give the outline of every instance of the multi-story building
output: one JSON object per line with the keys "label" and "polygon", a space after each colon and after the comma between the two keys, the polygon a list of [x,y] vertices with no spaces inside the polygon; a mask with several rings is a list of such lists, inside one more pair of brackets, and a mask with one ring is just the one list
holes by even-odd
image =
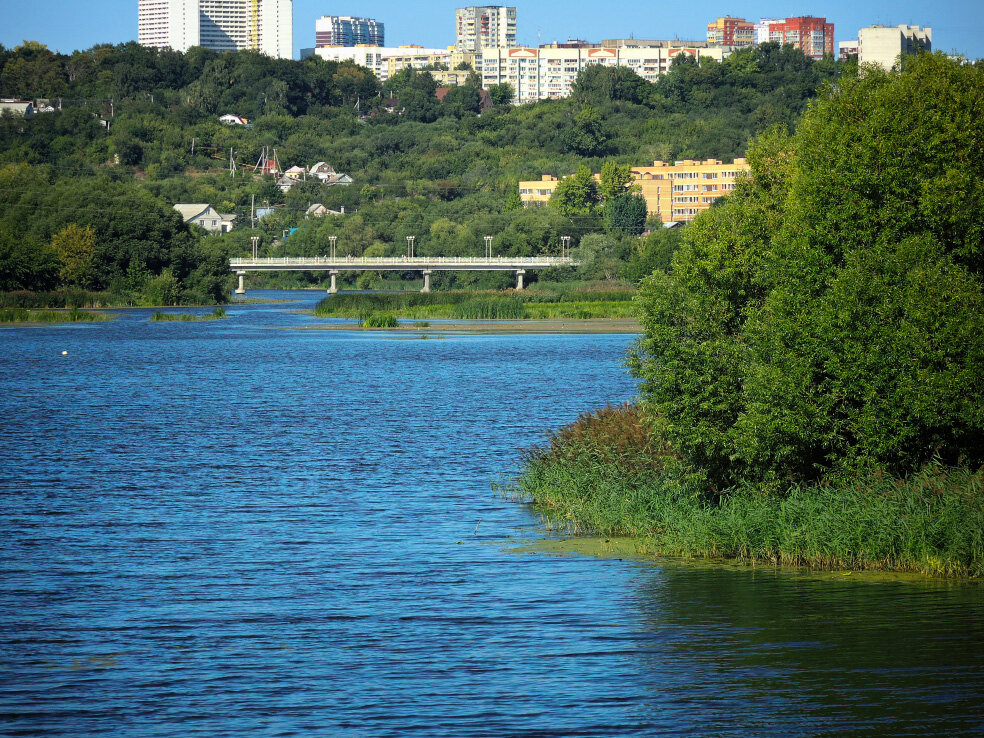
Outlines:
{"label": "multi-story building", "polygon": [[838,60],[844,62],[849,60],[852,56],[857,58],[858,54],[858,42],[855,38],[855,40],[842,41],[838,43]]}
{"label": "multi-story building", "polygon": [[[632,167],[633,183],[645,199],[650,214],[659,216],[662,222],[690,222],[701,212],[709,208],[714,201],[734,190],[738,177],[749,169],[746,158],[736,158],[732,164],[725,164],[716,159],[678,161],[671,164],[657,160],[652,167]],[[541,180],[519,181],[520,198],[524,205],[546,205],[560,181],[551,175],[543,175]]]}
{"label": "multi-story building", "polygon": [[782,20],[764,19],[756,25],[759,41],[762,42],[762,28],[766,29],[767,36],[765,40],[791,45],[802,50],[807,57],[818,60],[825,55],[834,56],[834,24],[827,22],[825,18],[807,16],[788,18]]}
{"label": "multi-story building", "polygon": [[578,74],[589,65],[623,66],[629,68],[648,81],[654,81],[667,72],[677,54],[685,54],[699,59],[710,57],[720,62],[731,53],[730,47],[710,47],[706,46],[674,46],[619,48],[592,47],[586,48],[558,48],[554,47],[534,48],[483,49],[477,63],[476,71],[480,74],[483,87],[505,83],[510,84],[514,92],[514,102],[520,104],[545,99],[568,97]]}
{"label": "multi-story building", "polygon": [[315,37],[315,46],[340,46],[349,47],[361,44],[376,46],[385,46],[384,37],[384,24],[379,22],[374,19],[348,16],[324,16],[316,20]]}
{"label": "multi-story building", "polygon": [[648,213],[658,215],[663,222],[690,222],[701,212],[709,208],[715,200],[733,191],[738,177],[749,169],[746,158],[736,158],[732,164],[725,164],[716,159],[678,161],[671,164],[657,160],[652,167],[632,167],[633,183],[638,186],[647,203]]}
{"label": "multi-story building", "polygon": [[[451,69],[455,52],[453,48],[437,49],[411,45],[395,47],[387,47],[361,45],[352,47],[333,46],[315,48],[314,54],[324,59],[337,61],[350,60],[371,70],[383,82],[400,70],[407,67],[422,69],[438,65]],[[440,83],[440,73],[435,72],[435,76]]]}
{"label": "multi-story building", "polygon": [[195,45],[218,51],[256,50],[276,58],[292,58],[292,0],[138,0],[138,42],[142,45],[157,48],[170,48],[183,52]]}
{"label": "multi-story building", "polygon": [[735,18],[726,16],[717,18],[714,22],[707,25],[707,42],[711,44],[741,47],[757,44],[755,25],[743,18]]}
{"label": "multi-story building", "polygon": [[505,47],[516,47],[516,8],[501,6],[470,6],[456,9],[456,47],[461,50],[478,52],[486,48]]}
{"label": "multi-story building", "polygon": [[858,33],[857,50],[859,64],[877,64],[887,70],[894,69],[901,56],[913,55],[920,50],[932,51],[932,29],[909,25],[901,25],[892,27],[875,25],[860,29]]}

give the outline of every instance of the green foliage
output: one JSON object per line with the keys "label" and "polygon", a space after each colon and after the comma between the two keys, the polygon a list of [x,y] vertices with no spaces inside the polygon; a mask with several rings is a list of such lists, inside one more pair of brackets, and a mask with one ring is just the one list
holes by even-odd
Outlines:
{"label": "green foliage", "polygon": [[641,235],[644,229],[647,216],[647,204],[645,198],[640,195],[623,194],[607,200],[604,206],[604,215],[606,230],[610,233],[617,233],[634,236]]}
{"label": "green foliage", "polygon": [[388,314],[369,314],[360,319],[360,326],[368,328],[393,328],[398,327],[398,322],[395,316]]}
{"label": "green foliage", "polygon": [[723,205],[705,212],[689,229],[669,271],[657,271],[640,285],[645,335],[630,360],[648,406],[659,414],[662,431],[674,442],[692,481],[713,494],[743,482],[778,491],[792,484],[851,478],[875,466],[903,476],[935,459],[977,468],[984,460],[984,305],[979,218],[974,210],[984,166],[981,152],[983,72],[936,55],[921,55],[901,74],[868,73],[864,79],[844,78],[810,110],[792,139],[777,130],[765,136],[748,152],[753,174]]}
{"label": "green foliage", "polygon": [[492,84],[488,89],[489,95],[494,106],[507,106],[514,100],[515,94],[513,87],[507,83]]}
{"label": "green foliage", "polygon": [[598,201],[598,193],[597,186],[588,167],[581,165],[574,174],[559,181],[549,202],[550,207],[556,208],[563,216],[582,215],[589,213]]}

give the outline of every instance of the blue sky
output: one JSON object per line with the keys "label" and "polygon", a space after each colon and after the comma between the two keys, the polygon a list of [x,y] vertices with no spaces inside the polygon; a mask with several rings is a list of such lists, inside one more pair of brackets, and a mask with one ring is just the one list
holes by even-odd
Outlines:
{"label": "blue sky", "polygon": [[[707,23],[724,14],[756,20],[762,17],[821,16],[834,23],[836,41],[855,39],[859,27],[874,24],[913,24],[932,27],[934,49],[961,53],[970,59],[984,58],[984,2],[980,0],[876,0],[814,0],[808,3],[691,0],[687,2],[658,4],[650,0],[622,0],[616,3],[579,0],[532,0],[516,2],[519,44],[528,45],[577,38],[593,41],[620,37],[705,39]],[[69,52],[105,42],[116,43],[137,39],[137,0],[99,0],[95,3],[76,0],[0,0],[0,43],[9,49],[28,39],[42,42],[55,51]],[[387,46],[415,42],[430,47],[443,47],[454,43],[454,10],[466,2],[412,2],[389,0],[338,0],[294,0],[294,56],[300,47],[314,46],[314,19],[327,14],[356,15],[375,18],[385,24]]]}

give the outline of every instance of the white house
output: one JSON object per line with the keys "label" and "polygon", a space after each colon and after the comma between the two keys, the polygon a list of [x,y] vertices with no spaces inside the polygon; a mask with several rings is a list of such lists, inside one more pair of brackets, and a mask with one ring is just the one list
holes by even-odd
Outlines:
{"label": "white house", "polygon": [[181,215],[186,223],[198,225],[211,232],[225,233],[233,230],[236,214],[221,214],[208,204],[190,204],[178,203],[173,206]]}
{"label": "white house", "polygon": [[23,117],[32,117],[37,111],[33,103],[34,102],[15,99],[0,99],[0,114],[7,112],[16,116]]}
{"label": "white house", "polygon": [[241,116],[232,114],[226,114],[219,117],[219,121],[228,125],[247,125],[248,121],[247,119]]}

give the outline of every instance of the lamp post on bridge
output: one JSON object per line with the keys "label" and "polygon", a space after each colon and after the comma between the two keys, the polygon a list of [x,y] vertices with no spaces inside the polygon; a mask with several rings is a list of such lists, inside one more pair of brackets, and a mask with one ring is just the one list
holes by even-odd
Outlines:
{"label": "lamp post on bridge", "polygon": [[252,246],[252,253],[253,259],[258,259],[258,245],[260,238],[259,236],[251,236]]}
{"label": "lamp post on bridge", "polygon": [[330,244],[330,257],[333,261],[336,256],[336,246],[337,236],[328,236]]}
{"label": "lamp post on bridge", "polygon": [[491,259],[492,257],[492,248],[493,236],[487,234],[484,238],[486,250],[486,258]]}
{"label": "lamp post on bridge", "polygon": [[415,236],[407,236],[408,252],[408,258],[413,258],[413,253]]}
{"label": "lamp post on bridge", "polygon": [[569,244],[571,236],[561,236],[562,246],[562,258],[565,258],[569,256],[570,248]]}

